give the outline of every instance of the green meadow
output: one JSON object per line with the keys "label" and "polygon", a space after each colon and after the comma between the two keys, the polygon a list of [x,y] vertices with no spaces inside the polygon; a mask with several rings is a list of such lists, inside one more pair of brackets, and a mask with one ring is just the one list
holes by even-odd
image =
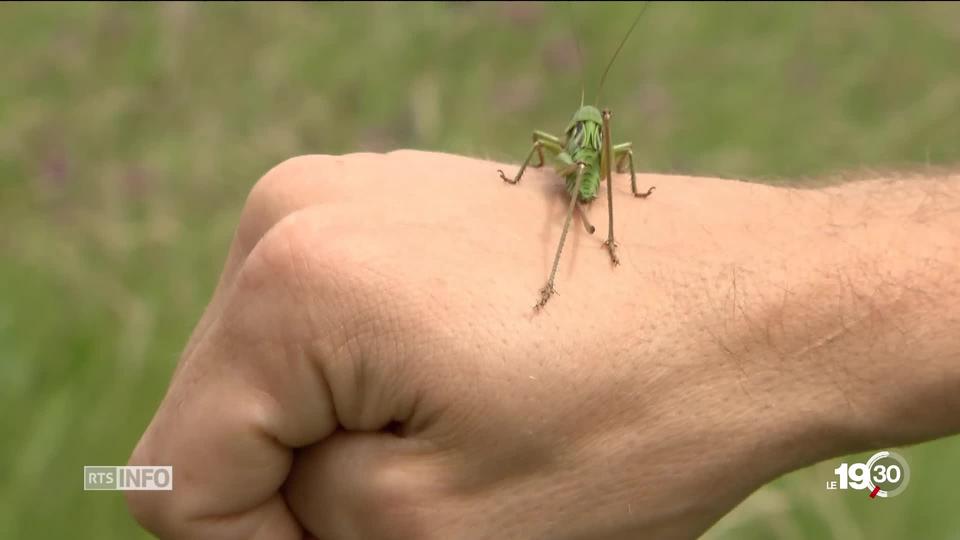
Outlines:
{"label": "green meadow", "polygon": [[[581,85],[593,99],[602,70],[640,5],[636,3],[444,3],[7,3],[0,5],[0,510],[0,539],[149,539],[128,515],[121,493],[82,491],[83,465],[123,465],[161,398],[180,352],[213,291],[246,195],[261,175],[285,158],[308,153],[339,154],[413,148],[519,163],[525,157],[533,128],[559,133],[579,103]],[[609,75],[603,96],[614,113],[614,137],[633,141],[638,169],[799,185],[893,169],[931,171],[960,164],[960,3],[662,3],[649,8]],[[707,539],[958,539],[960,517],[956,509],[960,437],[898,449],[912,465],[910,487],[894,500],[871,500],[865,492],[825,490],[840,461],[864,461],[873,453],[837,458],[782,477],[751,496],[707,533]]]}

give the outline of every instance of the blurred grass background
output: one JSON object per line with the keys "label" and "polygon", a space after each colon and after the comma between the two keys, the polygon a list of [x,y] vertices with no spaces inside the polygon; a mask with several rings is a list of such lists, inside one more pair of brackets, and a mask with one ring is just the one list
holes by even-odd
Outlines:
{"label": "blurred grass background", "polygon": [[[581,72],[592,100],[602,69],[639,6],[632,4],[425,3],[415,4],[20,3],[0,5],[0,434],[0,538],[147,538],[127,515],[120,493],[81,491],[82,465],[123,465],[163,393],[181,348],[212,292],[246,193],[261,174],[287,157],[307,153],[335,154],[408,148],[442,151],[520,163],[535,128],[559,133],[579,102]],[[960,161],[960,4],[936,3],[673,3],[652,5],[612,70],[603,97],[614,112],[614,137],[634,142],[639,169],[781,182],[858,169],[947,167]],[[910,488],[896,499],[872,502],[863,492],[826,492],[840,458],[788,475],[757,492],[709,532],[708,538],[960,538],[960,515],[955,511],[959,442],[955,437],[901,450],[914,468]],[[577,61],[577,34],[587,62]]]}

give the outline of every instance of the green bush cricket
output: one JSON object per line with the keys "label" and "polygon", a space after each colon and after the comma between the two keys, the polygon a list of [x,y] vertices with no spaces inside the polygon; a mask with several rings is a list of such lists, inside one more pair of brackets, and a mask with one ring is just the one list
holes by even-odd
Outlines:
{"label": "green bush cricket", "polygon": [[[647,198],[656,187],[651,187],[645,192],[638,192],[633,159],[632,143],[612,144],[610,129],[611,110],[605,108],[601,111],[597,106],[583,105],[583,92],[581,92],[581,104],[565,129],[563,139],[540,130],[533,131],[533,146],[515,178],[510,179],[499,169],[500,178],[511,184],[517,184],[536,153],[540,162],[533,167],[538,168],[544,165],[544,149],[558,161],[555,169],[557,174],[564,178],[567,192],[570,198],[565,222],[550,274],[546,284],[540,291],[540,298],[534,309],[541,310],[556,291],[554,281],[565,240],[575,208],[579,210],[586,230],[592,235],[595,229],[589,222],[582,204],[590,202],[597,198],[601,181],[606,178],[609,219],[608,239],[604,242],[614,266],[620,263],[616,250],[617,245],[614,239],[611,155],[616,162],[617,172],[622,174],[625,160],[629,165],[632,192],[635,197]],[[607,65],[601,78],[597,96],[598,104],[605,79],[614,61],[633,31],[650,2],[648,1],[640,11]]]}

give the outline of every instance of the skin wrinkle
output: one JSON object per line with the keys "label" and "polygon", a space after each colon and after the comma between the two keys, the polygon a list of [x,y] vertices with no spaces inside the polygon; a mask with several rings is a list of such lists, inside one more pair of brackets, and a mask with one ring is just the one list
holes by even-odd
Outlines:
{"label": "skin wrinkle", "polygon": [[248,400],[257,404],[256,409],[260,412],[254,416],[254,430],[279,448],[283,449],[293,445],[291,440],[284,440],[283,434],[286,430],[282,428],[282,415],[283,407],[275,396],[260,385],[264,381],[254,376],[251,380],[245,380],[251,393]]}
{"label": "skin wrinkle", "polygon": [[[846,291],[849,295],[849,300],[853,311],[856,312],[857,308],[865,305],[869,311],[860,318],[865,323],[874,322],[874,324],[863,324],[871,339],[867,340],[869,349],[866,354],[873,356],[877,341],[873,332],[877,328],[874,319],[875,306],[869,305],[869,298],[858,292],[853,279],[848,272],[844,272],[843,276],[845,280]],[[846,382],[855,381],[865,384],[869,383],[866,379],[856,372],[852,370],[848,363],[842,362]],[[857,409],[851,405],[851,409]]]}
{"label": "skin wrinkle", "polygon": [[[852,415],[859,416],[860,412],[857,407],[850,398],[845,390],[841,381],[849,381],[853,379],[854,375],[851,371],[847,362],[828,362],[825,367],[831,374],[828,379],[835,389],[837,394],[843,397],[847,409]],[[848,324],[844,315],[844,309],[846,297],[842,288],[837,294],[837,312],[839,315],[841,328],[848,333],[858,326],[865,319],[861,318],[856,320],[851,324]],[[846,280],[848,286],[851,286],[849,275],[837,268],[835,272],[835,278],[840,282]],[[827,345],[831,342],[824,342],[823,345]]]}
{"label": "skin wrinkle", "polygon": [[[723,338],[711,328],[709,324],[700,323],[699,329],[707,334],[720,349],[731,363],[736,366],[739,376],[737,381],[741,392],[751,400],[756,399],[748,389],[745,383],[748,379],[746,372],[743,367],[741,360],[741,355],[725,342]],[[712,287],[705,286],[704,291],[709,301],[709,306],[719,306],[710,292]],[[724,335],[731,335],[727,328],[728,318],[723,317],[721,323],[724,327]],[[710,320],[709,315],[701,308],[700,313],[702,321]],[[720,307],[713,308],[722,311]]]}
{"label": "skin wrinkle", "polygon": [[[314,259],[308,256],[310,241],[302,239],[299,234],[288,234],[282,236],[287,239],[285,246],[289,260],[290,270],[285,275],[289,274],[292,279],[293,297],[299,299],[309,299],[322,297],[314,291],[310,277],[320,275],[324,272],[332,271],[332,265],[323,265],[319,267],[310,263]],[[319,321],[315,316],[316,311],[308,306],[297,310],[306,318],[309,328],[320,328]],[[297,220],[303,215],[302,210],[289,216],[284,221],[292,219]]]}
{"label": "skin wrinkle", "polygon": [[[734,307],[735,313],[739,312],[744,322],[750,330],[748,334],[753,337],[753,341],[760,345],[769,347],[773,344],[770,343],[771,339],[769,331],[769,324],[762,326],[754,320],[752,316],[748,313],[745,306],[748,289],[744,291],[743,296],[745,297],[743,302],[737,302],[736,295],[736,284],[737,268],[734,264],[733,269],[734,291],[735,291],[734,302]],[[751,350],[749,346],[745,346],[744,352],[749,353]],[[749,269],[745,273],[750,274]]]}
{"label": "skin wrinkle", "polygon": [[[389,336],[393,339],[381,340],[385,348],[388,342],[393,350],[376,353],[376,357],[391,359],[392,369],[387,373],[396,374],[414,374],[418,371],[407,367],[411,361],[418,362],[424,361],[424,356],[420,354],[421,351],[408,347],[402,336],[418,332],[417,328],[413,327],[408,323],[390,315],[398,310],[389,310],[381,304],[377,304],[382,313],[373,320],[385,321],[390,326],[380,329],[380,335]],[[413,400],[401,399],[399,395],[379,396],[385,402],[393,402],[397,404],[390,408],[396,411],[391,417],[392,421],[404,423],[408,421],[412,411],[403,412],[403,409],[409,409]],[[396,384],[379,384],[384,393],[396,393],[395,389],[402,387],[404,392],[408,392],[412,388],[419,386],[418,381],[408,378]],[[368,375],[373,372],[369,360],[364,362],[362,375],[372,380]],[[389,301],[400,303],[400,299],[393,297]],[[367,273],[375,273],[372,268],[367,267]],[[381,282],[387,282],[387,278],[381,275]],[[427,346],[422,347],[429,351]]]}
{"label": "skin wrinkle", "polygon": [[[354,331],[347,335],[330,353],[326,360],[318,362],[323,377],[331,388],[334,403],[337,413],[338,423],[351,430],[356,421],[359,429],[370,423],[366,412],[371,397],[367,391],[370,385],[368,358],[384,356],[378,351],[367,351],[363,344],[373,342],[364,336],[383,335],[390,335],[390,331],[371,326],[380,318],[374,314],[382,309],[378,306],[358,297],[354,305],[358,306],[351,320]],[[347,277],[350,282],[366,285],[368,281],[357,275],[360,271],[374,275],[382,282],[384,277],[370,269],[368,265],[359,262],[350,267],[351,274]],[[331,362],[335,358],[348,358],[354,358],[347,372],[342,372],[342,364]],[[333,381],[342,381],[344,375],[350,383],[334,385]],[[334,390],[334,386],[353,397],[347,400],[343,393]],[[351,294],[357,295],[362,288],[354,287]],[[328,338],[328,336],[317,336],[313,342]],[[345,355],[344,350],[350,350],[352,354]],[[338,272],[332,268],[326,272]],[[379,404],[372,409],[379,410]],[[364,311],[372,313],[365,315]]]}
{"label": "skin wrinkle", "polygon": [[336,359],[351,358],[350,366],[344,366],[342,362],[333,362],[334,358],[329,358],[320,363],[321,371],[324,379],[328,381],[332,391],[333,401],[336,405],[338,424],[342,427],[349,430],[365,430],[365,424],[364,405],[367,400],[366,388],[357,379],[363,372],[365,368],[360,365],[365,364],[375,351],[368,351],[364,344],[364,327],[372,324],[371,319],[357,317],[358,321],[355,326],[359,329],[346,339],[347,345],[354,344],[356,353],[347,357],[341,356]]}
{"label": "skin wrinkle", "polygon": [[[783,362],[787,359],[776,346],[771,327],[776,323],[768,317],[764,317],[765,323],[761,323],[748,312],[745,300],[736,306],[748,328],[745,335],[750,338],[752,342],[759,346],[755,349],[745,346],[741,358],[753,352],[769,357],[772,351],[774,357],[780,360],[779,364],[775,363],[768,363],[771,370],[780,370],[789,365]],[[751,381],[744,364],[747,359],[740,358],[739,365],[745,381]],[[775,305],[762,300],[762,294],[758,293],[756,305]],[[771,401],[766,401],[766,406],[770,405]],[[755,283],[759,278],[753,277]]]}
{"label": "skin wrinkle", "polygon": [[841,337],[849,334],[854,327],[858,326],[868,319],[869,315],[859,318],[850,325],[843,325],[838,329],[806,345],[802,348],[789,354],[788,358],[792,360],[797,360],[816,352],[820,349],[832,343]]}
{"label": "skin wrinkle", "polygon": [[[319,363],[316,358],[312,358],[307,349],[308,345],[298,343],[294,345],[297,356],[307,367],[307,372],[313,379],[311,387],[315,388],[319,388],[323,396],[322,400],[328,407],[328,411],[333,419],[335,424],[339,422],[339,418],[333,396],[333,391],[327,379],[323,377],[322,373],[319,367]],[[295,448],[301,448],[315,442],[311,440],[297,441],[287,441],[288,445]]]}
{"label": "skin wrinkle", "polygon": [[[338,408],[338,402],[335,396],[333,389],[330,383],[330,377],[327,376],[325,366],[331,365],[333,358],[344,358],[343,351],[356,341],[356,334],[345,335],[339,333],[335,335],[342,335],[343,337],[331,351],[328,346],[322,346],[326,341],[330,339],[330,335],[319,336],[314,338],[309,345],[313,352],[309,356],[313,358],[313,362],[319,378],[325,388],[330,399],[331,408],[338,425],[342,424],[343,413]],[[347,355],[355,358],[360,355]]]}

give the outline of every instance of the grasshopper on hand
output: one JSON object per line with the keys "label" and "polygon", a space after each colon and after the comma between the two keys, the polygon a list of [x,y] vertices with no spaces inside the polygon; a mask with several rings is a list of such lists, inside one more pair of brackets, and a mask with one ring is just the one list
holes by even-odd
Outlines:
{"label": "grasshopper on hand", "polygon": [[[646,198],[654,191],[654,185],[643,192],[638,191],[631,143],[612,144],[610,129],[611,110],[607,109],[600,110],[597,106],[583,105],[583,93],[581,93],[581,104],[564,131],[563,139],[540,130],[533,131],[533,145],[515,178],[510,179],[499,169],[500,178],[511,184],[517,184],[536,153],[540,162],[533,167],[538,168],[545,164],[544,151],[548,152],[557,162],[556,173],[565,179],[566,191],[570,198],[565,222],[550,274],[546,284],[540,291],[540,298],[534,309],[541,310],[556,291],[554,282],[561,254],[574,210],[579,210],[586,230],[590,235],[596,230],[589,222],[583,205],[597,198],[602,180],[606,180],[609,217],[609,229],[607,239],[604,243],[615,266],[620,263],[614,238],[613,212],[612,171],[611,163],[615,160],[617,173],[624,173],[625,161],[629,166],[632,193],[635,197]],[[615,59],[632,32],[648,4],[645,4],[621,42],[602,75],[598,92],[598,100],[606,76]]]}

